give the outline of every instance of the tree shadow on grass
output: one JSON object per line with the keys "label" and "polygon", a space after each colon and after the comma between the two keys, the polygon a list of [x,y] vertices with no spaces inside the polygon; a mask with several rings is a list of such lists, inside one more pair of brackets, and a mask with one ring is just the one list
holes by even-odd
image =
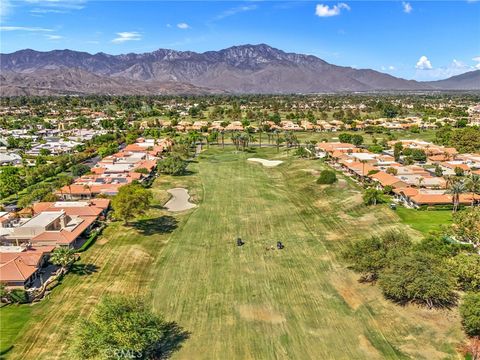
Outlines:
{"label": "tree shadow on grass", "polygon": [[159,234],[170,233],[177,228],[178,221],[174,216],[165,215],[157,218],[147,219],[141,219],[132,224],[133,229],[134,228],[143,235],[150,236],[148,235]]}
{"label": "tree shadow on grass", "polygon": [[158,204],[154,204],[149,206],[151,207],[151,208],[159,210],[167,210],[165,209],[167,208],[162,205]]}
{"label": "tree shadow on grass", "polygon": [[0,359],[4,359],[4,356],[8,354],[14,347],[15,346],[11,345],[9,347],[1,351],[0,352]]}
{"label": "tree shadow on grass", "polygon": [[195,174],[197,173],[188,169],[187,169],[181,173],[182,174],[178,176],[190,176]]}
{"label": "tree shadow on grass", "polygon": [[93,264],[73,264],[68,272],[78,275],[82,276],[91,275],[97,272],[99,268],[97,265]]}
{"label": "tree shadow on grass", "polygon": [[191,333],[187,331],[180,326],[174,322],[170,322],[165,324],[165,336],[162,342],[158,344],[158,359],[167,359],[171,357],[174,352],[178,351],[182,347],[182,343],[190,337]]}

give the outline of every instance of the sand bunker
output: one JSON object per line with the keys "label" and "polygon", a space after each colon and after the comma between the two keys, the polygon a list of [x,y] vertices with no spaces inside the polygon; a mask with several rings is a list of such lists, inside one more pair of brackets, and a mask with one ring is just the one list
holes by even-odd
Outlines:
{"label": "sand bunker", "polygon": [[263,166],[268,167],[274,167],[279,165],[284,162],[283,161],[277,160],[270,160],[258,158],[248,158],[247,160],[249,161],[261,163]]}
{"label": "sand bunker", "polygon": [[181,188],[168,189],[167,192],[171,194],[172,198],[164,205],[169,211],[176,212],[184,211],[193,208],[197,206],[189,201],[190,197],[187,189]]}

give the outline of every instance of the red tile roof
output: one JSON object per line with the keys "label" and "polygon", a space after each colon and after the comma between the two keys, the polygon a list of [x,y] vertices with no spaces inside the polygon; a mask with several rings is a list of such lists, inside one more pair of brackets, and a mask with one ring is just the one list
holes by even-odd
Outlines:
{"label": "red tile roof", "polygon": [[64,210],[67,215],[74,216],[72,215],[81,216],[99,216],[102,212],[104,210],[108,208],[110,201],[109,199],[93,199],[88,202],[89,204],[88,206],[84,206],[79,203],[78,206],[73,206],[72,202],[68,202],[68,206],[65,202],[63,207],[61,202],[41,202],[33,204],[33,210],[35,214],[40,213],[44,211],[55,211]]}
{"label": "red tile roof", "polygon": [[398,178],[392,175],[382,171],[379,172],[371,175],[369,177],[377,181],[383,186],[390,186],[398,188],[404,188],[408,185],[407,184]]}
{"label": "red tile roof", "polygon": [[37,267],[26,264],[23,258],[18,256],[6,263],[0,265],[0,282],[23,282],[28,279],[37,271]]}
{"label": "red tile roof", "polygon": [[95,216],[82,216],[80,217],[83,221],[74,228],[72,232],[65,229],[58,231],[47,231],[43,232],[35,237],[31,239],[32,243],[53,243],[57,245],[68,245],[72,243],[92,224],[96,221],[97,217]]}

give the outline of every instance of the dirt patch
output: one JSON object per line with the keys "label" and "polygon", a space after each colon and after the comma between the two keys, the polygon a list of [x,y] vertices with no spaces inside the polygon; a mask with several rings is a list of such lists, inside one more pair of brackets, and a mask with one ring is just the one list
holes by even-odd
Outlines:
{"label": "dirt patch", "polygon": [[332,261],[332,255],[331,255],[327,253],[324,254],[318,257],[318,260],[323,261],[328,261],[326,262]]}
{"label": "dirt patch", "polygon": [[125,250],[122,251],[123,254],[125,254],[124,265],[135,264],[141,264],[154,258],[141,246],[139,245],[134,245],[132,246],[125,247]]}
{"label": "dirt patch", "polygon": [[362,225],[366,224],[368,225],[373,224],[377,221],[377,217],[375,213],[374,213],[371,212],[364,215],[363,215],[359,218],[356,220],[362,223]]}
{"label": "dirt patch", "polygon": [[352,217],[352,216],[344,212],[340,212],[338,215],[339,218],[346,221],[350,221],[355,218]]}
{"label": "dirt patch", "polygon": [[135,246],[131,248],[132,249],[128,252],[128,256],[133,259],[137,260],[144,259],[152,259],[152,256],[140,246]]}
{"label": "dirt patch", "polygon": [[362,204],[363,202],[363,195],[360,193],[355,193],[355,194],[349,197],[346,202],[352,207],[354,205]]}
{"label": "dirt patch", "polygon": [[448,354],[437,350],[432,346],[427,345],[426,347],[424,343],[422,345],[410,343],[411,344],[406,344],[399,347],[401,351],[409,355],[413,358],[422,359],[444,359],[448,357]]}
{"label": "dirt patch", "polygon": [[187,189],[181,188],[168,189],[167,192],[171,194],[172,198],[164,205],[169,211],[174,212],[178,212],[188,210],[197,206],[189,201],[190,197]]}
{"label": "dirt patch", "polygon": [[273,324],[278,324],[282,323],[286,321],[285,317],[281,314],[270,308],[266,306],[248,305],[241,305],[239,308],[239,312],[241,317],[249,321],[258,321],[267,322]]}
{"label": "dirt patch", "polygon": [[346,188],[348,185],[347,181],[344,179],[338,179],[338,187],[344,189],[342,188]]}
{"label": "dirt patch", "polygon": [[275,167],[283,163],[283,161],[279,160],[270,160],[258,158],[248,158],[247,160],[249,161],[261,163],[263,166],[268,167]]}
{"label": "dirt patch", "polygon": [[367,354],[369,359],[382,359],[382,357],[380,353],[379,352],[363,334],[362,334],[358,336],[359,344],[359,348],[364,352]]}
{"label": "dirt patch", "polygon": [[346,237],[338,232],[329,232],[325,235],[325,239],[328,241],[336,241],[341,240],[345,238]]}
{"label": "dirt patch", "polygon": [[337,276],[333,276],[331,279],[331,283],[337,292],[352,310],[357,310],[364,302],[364,300],[358,292],[354,289],[354,284],[350,284],[351,279],[345,278]]}
{"label": "dirt patch", "polygon": [[97,241],[96,239],[96,243],[99,245],[103,245],[107,243],[108,243],[108,237],[106,236],[101,236]]}
{"label": "dirt patch", "polygon": [[316,177],[318,177],[320,175],[320,171],[319,171],[315,169],[301,169],[304,171]]}

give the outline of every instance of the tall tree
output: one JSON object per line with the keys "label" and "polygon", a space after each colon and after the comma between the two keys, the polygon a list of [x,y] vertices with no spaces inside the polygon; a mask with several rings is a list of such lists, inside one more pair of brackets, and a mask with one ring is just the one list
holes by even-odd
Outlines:
{"label": "tall tree", "polygon": [[468,191],[472,193],[472,200],[471,205],[474,206],[476,200],[475,197],[476,194],[480,194],[480,175],[475,174],[471,174],[468,178],[466,182],[466,187]]}
{"label": "tall tree", "polygon": [[465,186],[463,182],[461,181],[456,181],[451,184],[451,185],[447,192],[448,193],[452,195],[452,199],[453,207],[452,211],[455,212],[457,211],[460,203],[460,195],[464,193],[465,191]]}
{"label": "tall tree", "polygon": [[50,257],[50,262],[61,267],[60,270],[61,273],[64,274],[66,273],[75,260],[75,254],[74,250],[67,247],[57,247],[52,253]]}
{"label": "tall tree", "polygon": [[[104,297],[95,308],[91,316],[81,320],[78,329],[75,334],[72,355],[79,359],[135,358],[144,359],[156,359],[167,358],[171,345],[167,340],[168,335],[175,335],[177,341],[185,340],[189,335],[173,323],[166,323],[162,317],[151,312],[142,301],[133,298],[119,297]],[[174,330],[175,334],[169,334]]]}
{"label": "tall tree", "polygon": [[152,194],[150,190],[146,189],[139,184],[133,183],[121,187],[117,195],[112,199],[112,206],[116,217],[123,220],[125,224],[135,217],[144,214],[148,209],[152,199]]}

